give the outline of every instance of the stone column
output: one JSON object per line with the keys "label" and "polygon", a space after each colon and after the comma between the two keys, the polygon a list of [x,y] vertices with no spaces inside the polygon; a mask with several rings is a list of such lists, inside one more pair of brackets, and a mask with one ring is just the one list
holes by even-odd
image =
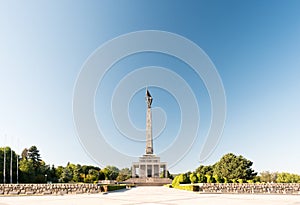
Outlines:
{"label": "stone column", "polygon": [[135,165],[132,165],[132,178],[135,178],[136,176],[136,174]]}
{"label": "stone column", "polygon": [[152,177],[154,177],[154,164],[152,164]]}
{"label": "stone column", "polygon": [[165,163],[164,170],[165,174],[165,178],[168,178],[167,173],[167,165]]}
{"label": "stone column", "polygon": [[145,167],[141,164],[139,164],[139,177],[142,178],[143,178],[145,174],[145,170],[143,168]]}

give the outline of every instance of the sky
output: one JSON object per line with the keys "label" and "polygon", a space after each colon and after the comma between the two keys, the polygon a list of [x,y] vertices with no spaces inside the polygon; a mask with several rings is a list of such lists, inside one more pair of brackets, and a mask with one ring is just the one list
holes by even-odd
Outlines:
{"label": "sky", "polygon": [[[109,145],[125,155],[137,157],[144,154],[144,137],[146,104],[144,99],[145,85],[136,88],[136,92],[127,94],[131,96],[130,100],[112,102],[118,86],[141,68],[148,66],[156,66],[166,68],[175,76],[179,76],[189,85],[199,108],[194,109],[191,101],[185,99],[184,103],[189,107],[188,112],[199,113],[200,121],[184,118],[183,107],[174,95],[187,95],[168,78],[162,81],[177,91],[171,92],[164,88],[152,85],[150,81],[159,78],[159,74],[153,71],[141,80],[147,85],[153,97],[153,111],[154,153],[159,154],[173,146],[177,135],[183,123],[199,127],[192,147],[170,169],[171,173],[175,173],[195,170],[200,164],[206,165],[215,163],[225,154],[230,152],[241,155],[254,162],[253,167],[256,171],[285,171],[300,174],[299,158],[300,132],[300,59],[300,1],[288,0],[241,1],[237,0],[187,1],[57,1],[13,1],[0,1],[0,146],[10,146],[19,153],[26,147],[37,145],[43,159],[47,164],[64,165],[68,162],[104,166],[116,160],[104,155],[96,157],[86,148],[74,122],[73,99],[77,81],[85,64],[96,51],[111,40],[128,33],[146,30],[166,31],[183,37],[191,41],[203,50],[213,63],[222,81],[226,97],[226,120],[220,140],[210,156],[203,162],[199,162],[199,156],[210,127],[212,111],[209,93],[203,80],[182,60],[166,54],[154,52],[143,52],[127,56],[115,63],[98,83],[95,94],[94,113],[98,126]],[[122,115],[112,106],[121,107],[125,104],[128,108],[129,122],[141,133],[135,140],[129,139],[116,128],[129,123],[118,119]],[[121,87],[123,91],[130,90],[129,86],[139,85],[134,81]],[[132,164],[127,163],[112,164],[120,167],[128,167]],[[101,147],[96,139],[92,144]],[[161,159],[168,162],[168,157]]]}

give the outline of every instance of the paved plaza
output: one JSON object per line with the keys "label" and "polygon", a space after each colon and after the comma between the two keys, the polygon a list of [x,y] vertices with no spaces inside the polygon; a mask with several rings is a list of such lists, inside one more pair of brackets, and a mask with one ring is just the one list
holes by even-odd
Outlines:
{"label": "paved plaza", "polygon": [[76,195],[54,196],[17,196],[7,197],[9,196],[0,197],[0,205],[48,205],[52,204],[63,205],[81,205],[85,204],[94,205],[102,204],[109,205],[127,205],[131,204],[148,205],[154,204],[159,205],[188,204],[217,205],[215,204],[230,205],[272,205],[300,205],[300,195],[253,195],[231,194],[202,194],[179,190],[162,187],[139,187],[126,190],[111,192],[107,194],[88,194]]}

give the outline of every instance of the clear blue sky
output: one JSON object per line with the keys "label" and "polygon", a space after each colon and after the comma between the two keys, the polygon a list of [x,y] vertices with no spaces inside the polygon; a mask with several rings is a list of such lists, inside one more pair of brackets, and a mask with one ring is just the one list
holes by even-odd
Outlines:
{"label": "clear blue sky", "polygon": [[[96,164],[89,157],[79,143],[73,121],[72,106],[73,89],[82,66],[90,54],[107,41],[120,35],[139,30],[161,30],[179,34],[194,42],[206,52],[216,66],[224,85],[227,101],[227,119],[221,140],[214,152],[204,164],[213,164],[223,155],[229,152],[240,154],[253,161],[255,170],[285,171],[299,173],[300,117],[300,2],[296,0],[285,1],[281,0],[248,1],[230,0],[208,1],[27,1],[0,1],[0,146],[10,145],[19,152],[25,147],[36,145],[41,152],[42,158],[49,164],[64,165],[68,162],[87,164]],[[194,169],[200,165],[197,160],[209,123],[209,99],[204,87],[194,74],[177,71],[193,88],[203,90],[203,96],[195,96],[200,104],[201,124],[199,138],[191,151],[181,162],[171,169],[171,172],[181,172]],[[120,77],[138,67],[151,65],[164,66],[174,71],[182,64],[165,56],[150,53],[129,57],[114,67],[101,84],[106,91],[112,90]],[[164,136],[174,137],[174,131],[178,130],[180,117],[178,105],[171,95],[160,89],[152,88],[151,92],[154,98],[153,106],[164,109],[169,119]],[[135,95],[130,104],[130,118],[137,128],[144,129],[144,90]],[[101,93],[100,88],[96,98],[96,115],[99,122],[106,123],[105,114],[101,114]],[[134,156],[143,154],[143,145],[138,148],[128,145]],[[163,150],[167,140],[160,143],[155,142],[156,150]],[[118,147],[118,141],[112,136],[107,136],[113,145]],[[122,74],[118,70],[118,66],[126,68]]]}

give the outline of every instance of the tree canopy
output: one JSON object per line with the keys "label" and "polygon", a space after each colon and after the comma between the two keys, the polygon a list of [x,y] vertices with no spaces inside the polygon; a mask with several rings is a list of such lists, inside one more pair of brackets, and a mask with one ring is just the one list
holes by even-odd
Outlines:
{"label": "tree canopy", "polygon": [[231,153],[228,153],[221,158],[220,161],[215,164],[213,168],[213,174],[219,177],[229,179],[227,180],[239,179],[246,180],[250,180],[254,178],[257,174],[251,167],[254,163],[249,160],[240,155],[241,156],[237,156]]}
{"label": "tree canopy", "polygon": [[227,183],[231,182],[240,183],[252,180],[256,177],[257,173],[251,168],[253,163],[249,160],[240,155],[241,156],[237,156],[231,153],[228,153],[221,158],[218,162],[212,165],[201,165],[193,172],[189,172],[179,175],[175,177],[172,183],[173,186],[178,186],[179,184],[190,183]]}
{"label": "tree canopy", "polygon": [[[30,148],[26,148],[22,150],[21,156],[17,156],[16,153],[12,150],[13,162],[13,183],[16,183],[16,169],[17,159],[19,162],[19,183],[44,183],[48,181],[55,183],[82,182],[89,183],[93,183],[99,180],[110,179],[112,180],[123,181],[131,177],[131,170],[128,168],[124,168],[120,170],[114,166],[108,166],[101,170],[100,167],[89,165],[84,165],[68,163],[66,166],[58,166],[58,167],[47,165],[42,159],[39,149],[35,146],[31,146]],[[6,182],[9,183],[10,173],[9,175],[10,157],[10,148],[6,146],[5,150],[6,156]],[[0,161],[3,162],[4,152],[4,148],[0,148]],[[0,173],[3,177],[3,163],[0,163]],[[3,178],[0,176],[0,183],[3,182]]]}
{"label": "tree canopy", "polygon": [[[19,183],[44,183],[48,181],[55,183],[62,182],[62,183],[75,182],[93,183],[103,179],[115,180],[120,182],[129,179],[131,176],[131,170],[127,168],[120,169],[114,166],[109,165],[102,169],[96,166],[75,164],[69,163],[65,166],[57,166],[46,164],[42,159],[40,152],[36,146],[32,146],[29,148],[25,148],[19,157],[10,147],[0,148],[0,162],[4,162],[4,152],[6,153],[5,172],[5,179],[6,183],[9,183],[10,177],[10,158],[12,153],[13,175],[13,183],[16,183],[17,163],[18,160],[19,174]],[[239,156],[229,153],[223,156],[219,161],[212,165],[201,165],[193,172],[189,172],[180,174],[175,177],[172,183],[175,186],[186,183],[240,183],[247,182],[251,183],[256,182],[268,183],[272,182],[283,183],[300,183],[300,175],[283,172],[282,173],[265,171],[267,172],[261,172],[258,177],[257,174],[252,168],[253,162],[240,155]],[[0,176],[3,176],[3,163],[0,163]],[[173,179],[173,177],[168,171],[168,177]],[[3,183],[3,177],[0,177],[0,183]],[[160,173],[163,178],[165,173]]]}

